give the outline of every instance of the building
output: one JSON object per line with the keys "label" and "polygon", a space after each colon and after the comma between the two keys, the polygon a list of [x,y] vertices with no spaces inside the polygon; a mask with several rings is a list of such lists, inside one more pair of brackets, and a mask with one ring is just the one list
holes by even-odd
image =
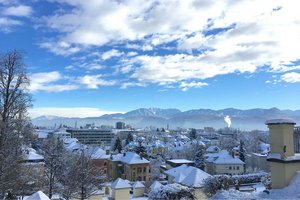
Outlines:
{"label": "building", "polygon": [[133,186],[133,196],[136,197],[140,197],[144,196],[145,191],[145,187],[143,183],[139,181],[138,181],[134,183]]}
{"label": "building", "polygon": [[45,167],[44,157],[36,152],[37,151],[32,148],[25,147],[23,151],[23,155],[24,171],[28,174],[26,175],[30,178],[30,182],[36,184],[36,185],[41,184],[42,184],[44,176]]}
{"label": "building", "polygon": [[178,183],[195,189],[195,195],[197,199],[208,199],[202,190],[202,189],[204,182],[205,179],[211,176],[207,173],[195,167],[189,166],[185,164],[181,165],[181,166],[167,170],[165,173],[168,177],[169,184],[170,183]]}
{"label": "building", "polygon": [[109,151],[105,151],[102,149],[98,147],[90,147],[86,150],[87,152],[87,156],[88,154],[90,158],[92,163],[99,169],[101,170],[101,176],[106,177],[104,178],[109,178],[109,157],[110,159]]}
{"label": "building", "polygon": [[116,122],[116,129],[125,129],[125,123],[123,122]]}
{"label": "building", "polygon": [[245,170],[245,163],[238,158],[233,155],[229,154],[230,153],[226,150],[221,150],[220,152],[216,153],[211,153],[205,154],[206,164],[206,171],[210,174],[214,175],[219,174],[227,174],[232,175],[243,174]]}
{"label": "building", "polygon": [[194,164],[194,162],[186,159],[170,159],[172,160],[167,160],[166,163],[166,168],[169,169],[181,166],[181,165],[185,164],[190,166]]}
{"label": "building", "polygon": [[113,179],[120,178],[126,179],[130,181],[149,181],[149,173],[150,167],[149,163],[151,163],[146,159],[133,152],[128,152],[121,154],[113,155],[110,157],[109,170],[109,177]]}
{"label": "building", "polygon": [[129,184],[127,180],[124,180],[120,178],[118,178],[111,184],[112,194],[112,199],[117,200],[129,200],[130,196],[131,185]]}
{"label": "building", "polygon": [[110,145],[113,138],[114,138],[114,134],[111,129],[68,129],[67,132],[71,133],[71,137],[74,138],[76,138],[80,143],[87,144],[106,145]]}
{"label": "building", "polygon": [[272,188],[279,189],[287,186],[295,175],[297,171],[300,171],[300,153],[295,153],[294,138],[294,128],[295,122],[290,119],[274,119],[272,120],[268,120],[266,123],[269,129],[270,135],[270,143],[271,149],[267,159],[269,161],[271,168],[271,172]]}

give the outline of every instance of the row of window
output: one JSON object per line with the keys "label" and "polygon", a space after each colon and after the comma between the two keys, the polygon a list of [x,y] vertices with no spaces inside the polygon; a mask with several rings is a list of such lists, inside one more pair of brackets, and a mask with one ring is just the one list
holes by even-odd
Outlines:
{"label": "row of window", "polygon": [[229,166],[229,168],[228,166],[229,170],[240,170],[240,167],[238,166]]}

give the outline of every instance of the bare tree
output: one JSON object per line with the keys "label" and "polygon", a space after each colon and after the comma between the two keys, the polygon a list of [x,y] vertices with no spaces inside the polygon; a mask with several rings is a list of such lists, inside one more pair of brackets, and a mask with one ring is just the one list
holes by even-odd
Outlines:
{"label": "bare tree", "polygon": [[21,170],[20,172],[22,157],[21,145],[22,143],[22,123],[19,123],[26,120],[26,112],[31,102],[30,96],[26,89],[29,83],[25,70],[25,66],[23,62],[23,54],[18,51],[14,50],[0,55],[0,198],[3,197],[6,192],[14,193],[20,186],[21,181],[19,181]]}
{"label": "bare tree", "polygon": [[100,189],[101,185],[104,181],[104,174],[103,170],[94,165],[91,160],[91,152],[87,152],[87,149],[82,148],[80,154],[70,155],[61,175],[60,181],[62,185],[62,191],[64,198],[69,199],[78,199],[83,200],[88,198],[94,192],[99,189]]}
{"label": "bare tree", "polygon": [[53,191],[58,182],[58,175],[59,177],[63,166],[65,151],[63,144],[63,141],[56,138],[52,135],[50,135],[46,140],[44,146],[43,146],[45,162],[45,168],[46,168],[45,172],[47,180],[46,179],[49,198],[51,198],[52,197]]}

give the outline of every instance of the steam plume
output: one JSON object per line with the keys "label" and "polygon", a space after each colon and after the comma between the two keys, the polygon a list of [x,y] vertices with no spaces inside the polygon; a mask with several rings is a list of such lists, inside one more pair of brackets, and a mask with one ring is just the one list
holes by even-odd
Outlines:
{"label": "steam plume", "polygon": [[224,117],[225,122],[227,123],[227,127],[230,128],[231,124],[231,119],[228,115]]}

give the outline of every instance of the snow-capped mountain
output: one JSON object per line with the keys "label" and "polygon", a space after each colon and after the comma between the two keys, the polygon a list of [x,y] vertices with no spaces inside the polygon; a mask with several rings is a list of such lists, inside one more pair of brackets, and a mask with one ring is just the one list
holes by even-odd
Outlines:
{"label": "snow-capped mountain", "polygon": [[208,126],[216,128],[226,127],[224,119],[225,116],[230,116],[232,123],[232,127],[247,130],[259,129],[266,130],[265,121],[274,118],[282,118],[286,117],[293,118],[296,122],[300,123],[300,110],[293,111],[291,110],[282,110],[275,108],[265,109],[255,108],[257,109],[242,110],[233,108],[229,108],[220,110],[204,109],[196,109],[185,111],[183,112],[177,109],[141,108],[122,114],[109,114],[97,117],[83,118],[68,118],[52,116],[42,116],[32,120],[35,125],[42,126],[52,126],[55,124],[64,124],[72,127],[77,121],[77,125],[84,125],[87,123],[93,123],[96,125],[115,125],[115,122],[122,121],[135,127],[141,128],[147,126],[166,127],[168,124],[170,128],[182,127],[191,128],[189,127],[202,128]]}

